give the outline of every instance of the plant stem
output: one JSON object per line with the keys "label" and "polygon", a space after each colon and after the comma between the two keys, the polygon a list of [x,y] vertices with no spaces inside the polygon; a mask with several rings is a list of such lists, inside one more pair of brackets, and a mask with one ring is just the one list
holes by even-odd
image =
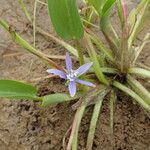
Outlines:
{"label": "plant stem", "polygon": [[90,22],[83,18],[82,17],[82,21],[93,27],[97,29],[99,29],[99,26],[96,25]]}
{"label": "plant stem", "polygon": [[[78,40],[76,40],[76,48],[78,53],[78,57],[80,65],[80,66],[84,64],[85,63],[84,58],[84,56],[80,45],[80,41]],[[80,85],[80,86],[83,91],[87,91],[88,89],[88,87],[83,85]],[[82,76],[79,78],[84,79],[85,79],[85,76]]]}
{"label": "plant stem", "polygon": [[43,5],[47,6],[47,3],[44,2],[40,0],[37,0],[37,2]]}
{"label": "plant stem", "polygon": [[150,105],[150,94],[143,85],[139,84],[141,83],[139,82],[131,76],[129,74],[127,77],[127,81],[128,83],[134,91],[140,95],[140,97]]}
{"label": "plant stem", "polygon": [[85,63],[84,60],[84,59],[81,47],[80,46],[80,41],[78,40],[76,40],[76,44],[79,58],[79,62],[81,66],[82,65]]}
{"label": "plant stem", "polygon": [[43,98],[41,97],[36,97],[35,100],[42,101],[43,101]]}
{"label": "plant stem", "polygon": [[22,47],[24,48],[29,52],[35,55],[41,59],[48,65],[52,67],[52,66],[58,69],[63,70],[64,70],[63,67],[62,67],[58,65],[53,61],[50,59],[46,57],[46,55],[38,50],[37,50],[33,47],[26,41],[22,38],[14,31],[13,30],[7,23],[0,18],[0,25],[1,25],[9,32],[11,36],[16,42],[17,43]]}
{"label": "plant stem", "polygon": [[96,75],[100,82],[105,83],[103,84],[108,85],[109,83],[109,82],[106,78],[104,74],[102,73],[100,65],[97,58],[97,55],[93,46],[90,38],[88,34],[85,32],[85,38],[87,45],[88,50],[90,57],[93,62],[93,67]]}
{"label": "plant stem", "polygon": [[86,107],[86,105],[81,105],[83,106],[79,107],[75,115],[75,118],[74,119],[71,133],[67,147],[67,150],[71,150],[71,146],[72,148],[72,150],[77,150],[78,144],[77,143],[78,133],[81,121],[82,118]]}
{"label": "plant stem", "polygon": [[123,17],[123,22],[122,37],[122,42],[121,46],[122,44],[121,49],[122,49],[121,52],[121,68],[120,68],[122,73],[126,73],[128,69],[130,66],[130,60],[129,55],[130,57],[128,49],[128,19],[126,9],[125,1],[123,0],[121,0],[122,13]]}
{"label": "plant stem", "polygon": [[113,86],[117,88],[126,93],[136,100],[139,104],[147,110],[150,111],[150,105],[143,100],[140,96],[130,89],[124,85],[118,82],[119,81],[114,81],[113,84]]}
{"label": "plant stem", "polygon": [[32,23],[32,19],[29,13],[23,0],[18,0],[18,3],[19,1],[21,8],[22,6],[22,9],[26,16],[30,23],[31,21]]}
{"label": "plant stem", "polygon": [[135,56],[133,62],[133,67],[135,65],[136,61],[143,49],[146,44],[150,42],[148,39],[150,38],[150,33],[147,33],[145,37],[143,42],[137,51],[135,51]]}
{"label": "plant stem", "polygon": [[[64,47],[71,53],[75,56],[78,57],[78,55],[77,50],[70,45],[61,40],[46,32],[42,29],[38,27],[36,27],[37,31],[42,34],[45,35],[53,40]],[[33,26],[34,37],[34,41],[35,39],[35,24],[34,20],[32,24],[32,19],[28,19],[32,28]],[[45,3],[39,0],[36,0],[36,2],[38,2],[47,6],[47,3]],[[23,4],[24,7],[22,8],[25,8],[26,8],[25,4],[24,4],[23,0],[18,0],[22,2],[22,3],[21,7]],[[22,10],[24,11],[25,15],[27,10],[25,12],[24,9]],[[34,11],[34,18],[35,16],[35,9]],[[26,14],[27,17],[28,18],[28,14],[27,16]],[[36,3],[35,5],[37,5]]]}
{"label": "plant stem", "polygon": [[33,42],[34,40],[33,45],[35,48],[36,36],[36,14],[37,4],[37,0],[35,0],[34,4],[34,8],[33,21]]}
{"label": "plant stem", "polygon": [[104,99],[99,99],[99,100],[94,106],[94,108],[91,121],[90,124],[90,128],[89,129],[87,141],[86,150],[92,150],[93,143],[96,127],[96,126],[98,119],[99,113],[100,113],[103,100]]}
{"label": "plant stem", "polygon": [[145,20],[148,20],[146,16],[147,16],[148,12],[147,14],[147,11],[150,5],[150,1],[148,0],[142,0],[139,5],[135,11],[136,21],[131,33],[128,39],[128,45],[129,49],[130,49],[132,45],[136,38],[136,37],[141,30],[143,26],[143,25],[145,22]]}
{"label": "plant stem", "polygon": [[118,52],[119,48],[118,50],[119,44],[119,38],[110,21],[109,16],[110,12],[116,1],[117,0],[110,0],[112,1],[107,0],[106,2],[102,1],[104,4],[104,6],[103,6],[101,14],[98,15],[102,16],[100,18],[100,26],[103,34],[106,40],[113,51]]}
{"label": "plant stem", "polygon": [[59,39],[51,34],[48,33],[42,29],[38,27],[36,28],[39,33],[44,35],[48,37],[49,39],[50,37],[53,41],[57,42],[57,43],[65,48],[72,54],[76,57],[79,58],[77,50],[72,46],[71,45],[67,43],[62,40]]}
{"label": "plant stem", "polygon": [[110,122],[111,136],[111,144],[114,150],[114,105],[116,101],[117,97],[115,92],[112,88],[110,95],[110,103],[109,107],[110,111]]}
{"label": "plant stem", "polygon": [[98,48],[107,56],[105,57],[109,57],[107,58],[114,63],[115,63],[115,59],[113,54],[112,51],[105,47],[105,46],[99,38],[99,37],[96,36],[93,32],[88,29],[87,28],[87,32],[91,33],[90,34],[90,38],[92,39],[93,43],[95,43]]}

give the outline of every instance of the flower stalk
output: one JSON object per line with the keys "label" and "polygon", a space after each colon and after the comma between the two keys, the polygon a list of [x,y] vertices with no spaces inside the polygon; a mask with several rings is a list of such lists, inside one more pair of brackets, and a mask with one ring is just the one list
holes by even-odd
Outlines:
{"label": "flower stalk", "polygon": [[47,57],[46,55],[38,50],[37,50],[33,47],[25,40],[14,31],[7,23],[0,18],[0,25],[1,25],[9,32],[11,36],[15,41],[17,43],[22,47],[24,48],[29,52],[35,55],[45,62],[46,64],[52,67],[54,67],[61,70],[64,70],[63,67],[60,66],[55,63],[55,62],[48,58]]}
{"label": "flower stalk", "polygon": [[121,0],[121,4],[123,19],[122,35],[121,50],[121,68],[120,68],[122,73],[126,73],[128,69],[130,66],[130,57],[128,47],[128,21],[127,12],[126,5],[124,0]]}
{"label": "flower stalk", "polygon": [[93,63],[93,67],[96,75],[100,82],[105,83],[103,84],[108,85],[109,83],[104,74],[102,73],[101,68],[99,62],[97,58],[97,55],[95,51],[90,38],[88,34],[86,32],[85,35],[85,40],[87,44],[87,46],[88,52]]}

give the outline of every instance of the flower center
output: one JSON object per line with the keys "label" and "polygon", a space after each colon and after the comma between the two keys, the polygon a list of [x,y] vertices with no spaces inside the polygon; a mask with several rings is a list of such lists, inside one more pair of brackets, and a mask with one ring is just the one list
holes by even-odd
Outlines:
{"label": "flower center", "polygon": [[77,77],[77,75],[76,71],[72,70],[71,69],[70,73],[67,74],[67,79],[70,81],[75,81]]}

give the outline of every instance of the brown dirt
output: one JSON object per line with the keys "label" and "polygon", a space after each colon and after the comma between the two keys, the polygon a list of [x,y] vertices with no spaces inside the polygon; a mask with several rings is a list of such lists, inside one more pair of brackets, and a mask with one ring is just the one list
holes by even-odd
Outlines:
{"label": "brown dirt", "polygon": [[[75,112],[71,108],[72,104],[68,103],[51,106],[43,109],[38,102],[26,101],[12,101],[1,99],[0,104],[0,150],[62,150],[62,138],[70,126]],[[115,114],[115,127],[114,131],[115,135],[115,150],[150,150],[150,122],[147,116],[142,109],[132,103],[129,97],[123,97],[121,93],[117,102]],[[5,31],[0,26],[0,77],[2,78],[17,79],[26,81],[45,76],[46,75],[45,71],[47,67],[40,62],[37,58],[27,53],[13,42]],[[33,42],[32,30],[27,27],[28,22],[19,7],[17,0],[0,0],[0,14],[2,14],[2,18],[6,19],[12,27],[32,44]],[[109,114],[109,110],[106,101],[105,101],[102,113],[99,118],[95,137],[93,150],[107,150],[112,149],[110,142]],[[62,92],[66,90],[62,84],[60,79],[54,79],[52,80],[49,79],[41,81],[35,83],[39,90],[41,95],[58,92],[56,91]],[[36,47],[50,54],[64,54],[65,52],[62,48],[55,43],[41,35],[37,34],[36,43]],[[90,118],[92,111],[92,106],[86,113],[81,126],[79,137],[79,149],[83,150],[85,145]],[[37,24],[45,30],[53,33],[50,27],[45,7],[38,4]],[[150,66],[150,53],[149,49],[150,45],[147,45],[141,57],[141,61]],[[26,1],[29,7],[30,12],[33,12],[33,1],[27,0]],[[132,5],[136,5],[136,1],[131,1]],[[149,81],[145,85],[149,88]]]}

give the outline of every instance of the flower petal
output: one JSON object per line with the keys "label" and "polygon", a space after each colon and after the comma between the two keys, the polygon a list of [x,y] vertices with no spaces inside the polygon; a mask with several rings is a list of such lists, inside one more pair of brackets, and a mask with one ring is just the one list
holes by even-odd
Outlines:
{"label": "flower petal", "polygon": [[72,66],[72,60],[69,54],[70,53],[66,53],[66,68],[69,74],[70,70],[71,72]]}
{"label": "flower petal", "polygon": [[92,61],[91,63],[87,63],[79,67],[76,71],[77,75],[79,76],[87,72],[93,64]]}
{"label": "flower petal", "polygon": [[78,79],[77,78],[76,82],[82,84],[93,87],[96,87],[96,85],[90,82]]}
{"label": "flower petal", "polygon": [[69,82],[68,86],[71,98],[72,97],[74,97],[76,93],[76,83],[74,81],[70,81],[72,82]]}
{"label": "flower petal", "polygon": [[65,73],[65,72],[62,71],[57,69],[48,69],[47,72],[49,73],[53,73],[51,74],[57,75],[61,78],[65,79],[66,81],[67,77]]}

